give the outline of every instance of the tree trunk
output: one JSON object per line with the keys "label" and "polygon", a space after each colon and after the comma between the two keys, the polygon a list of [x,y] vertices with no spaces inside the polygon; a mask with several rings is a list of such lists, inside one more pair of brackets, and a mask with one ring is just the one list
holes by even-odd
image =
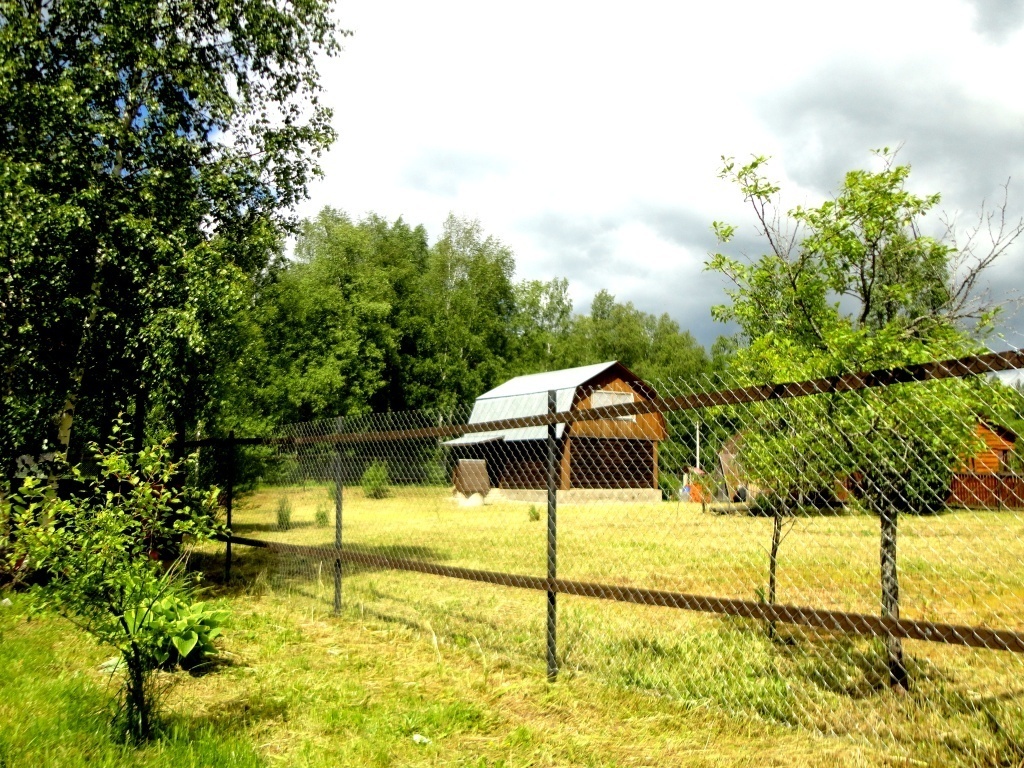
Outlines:
{"label": "tree trunk", "polygon": [[[891,504],[883,502],[880,512],[881,531],[880,555],[882,598],[882,616],[899,619],[899,587],[896,558],[897,554],[897,524],[898,512]],[[909,690],[908,674],[904,664],[902,642],[900,638],[890,635],[885,638],[888,659],[889,681],[891,687]]]}
{"label": "tree trunk", "polygon": [[90,292],[90,308],[84,322],[76,356],[71,362],[73,367],[71,373],[66,401],[58,417],[58,429],[57,442],[59,451],[68,456],[75,412],[85,373],[84,356],[87,352],[92,328],[98,316],[102,284],[99,275],[102,265],[98,255],[94,265],[95,273]]}
{"label": "tree trunk", "polygon": [[[777,583],[777,571],[778,553],[781,543],[782,521],[782,505],[776,503],[773,516],[773,530],[770,554],[769,575],[767,601],[768,605],[774,606],[776,601]],[[776,637],[776,627],[774,621],[769,621],[768,626],[768,639],[774,641]]]}
{"label": "tree trunk", "polygon": [[143,378],[144,373],[140,371],[140,384],[138,392],[135,399],[135,408],[133,418],[133,442],[132,449],[136,454],[145,448],[146,423],[148,412],[148,389]]}
{"label": "tree trunk", "polygon": [[147,686],[147,673],[142,653],[136,644],[132,641],[129,652],[125,654],[126,671],[125,688],[125,734],[133,744],[140,744],[150,739],[152,734],[151,703]]}

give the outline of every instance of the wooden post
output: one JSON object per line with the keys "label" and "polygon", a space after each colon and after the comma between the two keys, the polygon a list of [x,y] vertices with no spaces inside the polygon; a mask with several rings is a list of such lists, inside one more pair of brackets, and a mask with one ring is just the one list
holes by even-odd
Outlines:
{"label": "wooden post", "polygon": [[230,583],[231,576],[232,556],[231,529],[232,523],[233,489],[235,477],[235,434],[233,430],[229,432],[226,451],[226,525],[228,533],[228,538],[226,542],[225,563],[225,575],[224,580],[226,585]]}
{"label": "wooden post", "polygon": [[[550,423],[547,428],[547,575],[550,585],[557,577],[557,491],[560,477],[557,444],[557,431],[555,423]],[[558,672],[556,635],[557,631],[557,613],[556,592],[550,588],[547,592],[547,677],[550,682],[556,681]],[[557,410],[557,392],[551,389],[548,393],[548,413],[554,415]]]}

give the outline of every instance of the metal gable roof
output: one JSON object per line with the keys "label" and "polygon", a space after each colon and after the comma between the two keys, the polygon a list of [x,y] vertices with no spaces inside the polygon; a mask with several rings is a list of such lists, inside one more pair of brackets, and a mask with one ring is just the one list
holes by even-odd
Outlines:
{"label": "metal gable roof", "polygon": [[[569,412],[577,388],[617,364],[616,360],[592,365],[516,377],[481,395],[475,402],[468,423],[473,424],[499,420],[541,415],[547,413],[547,393],[551,390],[556,390],[556,411]],[[472,433],[446,442],[446,446],[474,444],[502,439],[506,441],[541,440],[546,439],[547,427],[541,426]],[[556,434],[560,439],[564,430],[564,424],[557,424]]]}

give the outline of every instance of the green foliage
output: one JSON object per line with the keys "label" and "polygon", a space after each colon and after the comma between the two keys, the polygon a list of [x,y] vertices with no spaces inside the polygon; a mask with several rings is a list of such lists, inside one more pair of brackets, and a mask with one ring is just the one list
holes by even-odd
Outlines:
{"label": "green foliage", "polygon": [[[737,184],[752,208],[769,252],[749,263],[716,252],[707,265],[732,280],[731,303],[713,308],[715,318],[740,325],[740,344],[730,368],[743,384],[761,384],[829,377],[964,356],[980,349],[976,336],[989,328],[996,310],[973,305],[972,290],[980,272],[1008,245],[997,237],[990,255],[972,262],[949,245],[922,234],[921,219],[938,203],[938,195],[920,197],[905,189],[910,167],[896,165],[892,153],[882,150],[880,171],[850,171],[836,196],[814,208],[795,208],[784,221],[775,208],[779,187],[761,176],[762,156],[739,168],[728,159],[721,175]],[[985,404],[988,381],[947,379],[845,392],[827,391],[811,396],[755,404],[744,412],[745,427],[737,437],[740,465],[752,484],[775,496],[774,523],[769,568],[768,602],[774,601],[783,508],[801,507],[805,499],[826,495],[841,482],[880,520],[880,587],[883,616],[898,616],[900,600],[897,561],[897,523],[900,513],[928,514],[943,508],[953,467],[974,450],[975,423]],[[900,639],[887,638],[890,684],[906,689],[910,685]],[[718,223],[713,226],[723,244],[735,235],[735,227]]]}
{"label": "green foliage", "polygon": [[419,320],[418,356],[411,361],[408,381],[409,403],[415,407],[435,407],[445,411],[471,401],[482,392],[499,384],[507,376],[507,363],[513,350],[512,326],[515,315],[515,299],[512,278],[516,264],[511,250],[493,236],[485,236],[480,222],[449,215],[440,238],[430,250],[416,299],[416,309]]}
{"label": "green foliage", "polygon": [[341,415],[350,418],[374,412],[394,412],[419,408],[448,413],[511,376],[619,358],[643,377],[694,380],[721,367],[727,353],[710,360],[702,347],[667,315],[657,317],[617,302],[608,291],[598,292],[590,315],[573,315],[567,279],[512,283],[516,260],[506,245],[485,233],[479,222],[449,216],[435,245],[428,247],[425,229],[371,215],[357,222],[342,212],[327,208],[300,226],[294,262],[277,262],[259,287],[239,366],[236,408],[262,413],[273,423],[302,421]]}
{"label": "green foliage", "polygon": [[292,506],[290,497],[283,495],[278,500],[276,510],[276,516],[277,526],[279,530],[284,531],[291,530]]}
{"label": "green foliage", "polygon": [[315,516],[314,520],[317,527],[326,527],[329,523],[329,512],[327,506],[323,503],[319,503],[315,511]]}
{"label": "green foliage", "polygon": [[360,481],[365,497],[372,499],[382,499],[391,496],[390,478],[387,463],[383,461],[374,461],[364,472]]}
{"label": "green foliage", "polygon": [[222,627],[228,615],[228,611],[215,609],[202,602],[193,603],[178,594],[169,594],[148,604],[128,612],[126,619],[130,625],[143,624],[136,633],[154,638],[156,660],[164,669],[172,669],[178,665],[186,669],[194,669],[217,652],[212,640],[220,635]]}
{"label": "green foliage", "polygon": [[510,361],[510,372],[514,374],[529,373],[562,368],[562,359],[567,353],[567,343],[573,324],[573,304],[568,292],[569,287],[567,278],[556,278],[547,282],[536,280],[521,281],[514,286],[515,309],[514,328],[515,339],[514,352]]}
{"label": "green foliage", "polygon": [[433,450],[426,459],[424,465],[425,482],[430,485],[435,486],[449,486],[451,482],[451,473],[448,466],[448,453],[440,446]]}
{"label": "green foliage", "polygon": [[535,522],[540,520],[540,513],[536,506],[537,505],[531,505],[528,511],[528,518],[530,522]]}
{"label": "green foliage", "polygon": [[280,422],[293,422],[344,414],[348,416],[364,414],[372,407],[405,409],[406,353],[417,346],[412,305],[426,260],[426,235],[421,227],[411,229],[399,219],[391,225],[374,215],[355,223],[342,213],[326,207],[317,217],[301,224],[296,249],[297,262],[276,271],[257,297],[256,317],[261,333],[246,356],[262,361],[246,373],[253,378],[258,408]]}
{"label": "green foliage", "polygon": [[0,435],[0,461],[9,469],[12,458],[70,440],[71,417],[55,428],[59,414],[78,412],[75,455],[81,455],[86,440],[104,438],[116,413],[129,413],[137,442],[149,434],[183,433],[197,418],[195,403],[217,415],[217,397],[233,388],[223,350],[238,347],[246,332],[244,317],[254,284],[278,249],[294,203],[304,197],[319,155],[333,138],[329,111],[320,102],[316,57],[340,50],[327,0],[282,4],[268,0],[246,0],[228,4],[141,0],[26,3],[0,0],[0,199],[0,357],[5,361],[0,378],[5,404],[5,428]]}
{"label": "green foliage", "polygon": [[[92,672],[108,653],[69,628],[67,622],[45,613],[35,613],[28,622],[20,609],[28,607],[23,596],[14,594],[15,609],[0,612],[0,668],[6,670],[0,680],[0,722],[5,723],[0,739],[0,764],[12,768],[27,766],[71,768],[182,768],[187,765],[208,768],[261,768],[267,765],[257,751],[250,736],[235,723],[219,720],[213,725],[201,715],[201,707],[185,708],[162,716],[156,739],[141,749],[127,749],[105,721],[109,700],[107,676]],[[188,682],[192,701],[207,701],[200,679]],[[62,672],[47,673],[59,665]]]}
{"label": "green foliage", "polygon": [[567,338],[563,345],[563,367],[582,365],[609,360],[618,360],[646,380],[672,382],[677,386],[681,382],[697,382],[710,371],[710,361],[704,349],[688,331],[682,331],[677,323],[667,313],[657,316],[640,311],[630,302],[621,305],[608,290],[601,290],[593,298],[590,315],[579,315],[574,318]]}
{"label": "green foliage", "polygon": [[[68,499],[58,497],[50,488],[29,477],[3,501],[13,533],[8,560],[26,562],[49,576],[49,584],[34,591],[38,603],[61,613],[100,642],[115,649],[123,659],[125,678],[121,691],[120,726],[125,736],[137,742],[150,737],[155,699],[151,673],[168,660],[167,637],[178,637],[179,652],[187,649],[198,618],[189,613],[180,635],[167,617],[158,621],[156,611],[186,611],[190,599],[181,556],[167,566],[151,556],[155,542],[172,540],[187,536],[195,540],[207,540],[219,530],[214,521],[217,490],[202,493],[179,487],[181,466],[169,458],[168,444],[160,444],[132,453],[122,443],[103,449],[92,445],[96,476],[87,479],[77,466],[69,471],[86,486],[87,492]],[[206,618],[221,620],[220,613]]]}
{"label": "green foliage", "polygon": [[[658,478],[658,487],[661,492],[663,500],[672,500],[679,499],[682,486],[682,482],[679,475],[672,472],[667,472],[661,469]],[[659,465],[661,463],[659,456]]]}
{"label": "green foliage", "polygon": [[[938,196],[919,197],[904,189],[910,167],[895,165],[891,155],[883,153],[880,172],[850,171],[837,197],[816,208],[790,210],[791,225],[774,224],[777,186],[760,176],[763,157],[738,169],[728,160],[722,175],[735,181],[751,205],[769,245],[769,253],[749,263],[714,253],[707,265],[731,278],[730,304],[713,308],[715,318],[739,324],[742,346],[737,350],[732,370],[741,384],[790,381],[905,365],[968,354],[978,347],[965,330],[951,264],[954,254],[951,247],[920,234],[919,220],[936,204]],[[951,469],[972,445],[973,423],[983,398],[984,383],[947,380],[918,385],[814,396],[750,407],[743,415],[748,427],[743,434],[742,465],[757,484],[785,498],[822,492],[844,479],[857,478],[852,489],[874,509],[887,508],[905,512],[931,512],[943,502]],[[736,229],[718,223],[723,244]],[[992,315],[982,312],[976,319],[984,323]]]}

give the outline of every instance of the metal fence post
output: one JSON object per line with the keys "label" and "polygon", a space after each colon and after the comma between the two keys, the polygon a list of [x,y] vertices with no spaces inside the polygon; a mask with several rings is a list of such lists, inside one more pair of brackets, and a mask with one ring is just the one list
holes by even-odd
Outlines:
{"label": "metal fence post", "polygon": [[227,444],[226,471],[226,525],[228,533],[225,556],[225,584],[230,583],[231,576],[232,556],[231,528],[232,524],[233,489],[235,477],[235,434],[233,430],[229,432]]}
{"label": "metal fence post", "polygon": [[[556,680],[558,671],[556,635],[557,627],[557,605],[553,582],[557,577],[557,497],[558,477],[560,477],[557,446],[557,425],[553,422],[547,426],[547,577],[549,582],[547,596],[547,679],[552,682]],[[548,413],[553,416],[557,410],[557,392],[551,389],[548,393]]]}
{"label": "metal fence post", "polygon": [[334,600],[333,609],[336,616],[340,614],[341,610],[342,584],[341,580],[342,574],[341,549],[342,543],[343,480],[341,445],[335,449],[334,462],[335,504],[335,546],[336,550],[334,564]]}

